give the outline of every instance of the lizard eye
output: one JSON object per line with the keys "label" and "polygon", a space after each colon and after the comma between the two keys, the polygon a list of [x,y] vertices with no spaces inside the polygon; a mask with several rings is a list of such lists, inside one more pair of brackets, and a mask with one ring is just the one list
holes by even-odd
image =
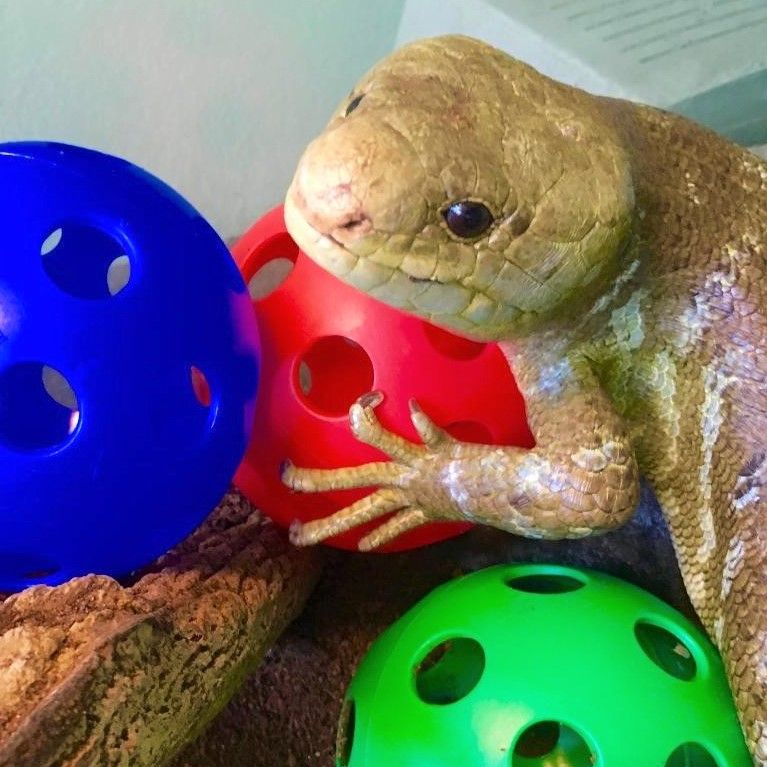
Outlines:
{"label": "lizard eye", "polygon": [[364,97],[364,94],[359,94],[351,100],[347,106],[345,113],[345,116],[348,116],[357,108]]}
{"label": "lizard eye", "polygon": [[467,200],[452,202],[443,212],[448,228],[456,235],[463,238],[476,238],[488,230],[493,222],[493,215],[483,203]]}

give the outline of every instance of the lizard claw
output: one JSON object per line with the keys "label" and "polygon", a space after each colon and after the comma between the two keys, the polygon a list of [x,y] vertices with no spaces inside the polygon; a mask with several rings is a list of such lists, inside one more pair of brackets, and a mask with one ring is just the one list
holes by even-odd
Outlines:
{"label": "lizard claw", "polygon": [[409,507],[402,510],[360,540],[358,544],[358,550],[365,552],[373,550],[395,539],[407,531],[414,529],[428,522],[428,517],[421,508]]}
{"label": "lizard claw", "polygon": [[[297,520],[292,523],[289,532],[290,541],[295,545],[303,546],[317,543],[329,537],[333,537],[368,522],[395,511],[402,509],[407,503],[401,490],[381,489],[364,497],[347,507],[325,518],[304,523]],[[381,527],[385,527],[390,524],[391,520]],[[397,519],[401,515],[397,514],[393,519]]]}
{"label": "lizard claw", "polygon": [[384,400],[384,395],[382,391],[378,390],[374,390],[362,395],[357,399],[357,404],[364,408],[374,408],[381,404]]}
{"label": "lizard claw", "polygon": [[338,469],[319,469],[297,468],[288,460],[281,465],[282,481],[292,489],[303,492],[316,492],[367,487],[376,488],[372,493],[328,517],[303,523],[295,521],[290,529],[290,540],[296,545],[311,545],[387,515],[393,516],[359,541],[360,550],[367,551],[380,546],[436,517],[420,506],[417,494],[408,489],[414,481],[422,481],[425,458],[457,442],[428,417],[414,399],[409,402],[412,423],[424,444],[414,443],[386,429],[375,414],[375,409],[384,400],[381,391],[371,391],[358,399],[351,407],[349,413],[350,427],[357,439],[380,450],[391,459]]}
{"label": "lizard claw", "polygon": [[435,448],[446,442],[454,442],[455,440],[443,429],[437,426],[425,413],[415,399],[409,399],[409,403],[410,414],[413,425],[422,441],[427,448]]}
{"label": "lizard claw", "polygon": [[393,433],[382,426],[373,409],[384,400],[379,391],[361,396],[351,407],[349,413],[351,429],[357,439],[380,450],[394,459],[403,463],[410,464],[423,454],[423,447],[412,443],[408,440]]}

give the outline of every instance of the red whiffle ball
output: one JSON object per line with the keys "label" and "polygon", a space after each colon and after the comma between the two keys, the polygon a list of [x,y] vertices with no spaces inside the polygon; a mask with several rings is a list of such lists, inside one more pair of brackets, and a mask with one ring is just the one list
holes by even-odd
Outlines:
{"label": "red whiffle ball", "polygon": [[[298,248],[285,229],[281,206],[261,218],[233,247],[233,253],[253,296],[261,339],[262,370],[252,439],[234,482],[267,515],[286,528],[295,519],[307,521],[327,516],[371,492],[371,488],[306,494],[289,491],[280,481],[280,466],[287,457],[300,467],[340,468],[389,458],[379,451],[356,440],[348,424],[348,407],[362,394],[377,388],[386,395],[376,412],[384,426],[414,441],[418,439],[409,417],[408,400],[415,398],[428,415],[456,438],[481,443],[532,446],[523,401],[499,346],[469,341],[388,306],[347,285],[312,262]],[[393,551],[409,549],[460,534],[470,527],[464,523],[433,523],[407,533],[380,550]],[[380,519],[329,540],[330,546],[354,550],[360,538],[379,524]]]}

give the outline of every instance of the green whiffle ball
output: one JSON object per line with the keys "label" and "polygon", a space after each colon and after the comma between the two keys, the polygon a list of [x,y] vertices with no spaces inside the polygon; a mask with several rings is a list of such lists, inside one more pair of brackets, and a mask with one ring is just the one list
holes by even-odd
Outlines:
{"label": "green whiffle ball", "polygon": [[408,612],[374,643],[349,686],[339,729],[337,767],[751,767],[720,657],[708,639],[686,618],[650,594],[620,580],[596,572],[555,566],[514,565],[489,568],[444,584]]}

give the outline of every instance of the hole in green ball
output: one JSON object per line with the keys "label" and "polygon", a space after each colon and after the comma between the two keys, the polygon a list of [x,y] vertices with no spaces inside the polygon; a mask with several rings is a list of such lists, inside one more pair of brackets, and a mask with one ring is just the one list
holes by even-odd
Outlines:
{"label": "hole in green ball", "polygon": [[416,666],[414,671],[417,694],[426,703],[442,705],[454,703],[468,695],[480,680],[485,666],[485,656],[483,648],[476,640],[470,638],[456,637],[442,642],[430,650]]}
{"label": "hole in green ball", "polygon": [[561,727],[559,723],[554,721],[542,721],[528,728],[518,742],[515,748],[515,753],[526,758],[537,758],[551,753],[556,747],[560,739]]}
{"label": "hole in green ball", "polygon": [[340,724],[336,744],[336,763],[337,767],[347,767],[350,761],[353,744],[355,727],[356,708],[353,700],[346,700],[343,706],[340,719]]}
{"label": "hole in green ball", "polygon": [[522,732],[514,746],[511,761],[511,767],[593,767],[596,761],[595,756],[583,737],[571,727],[563,723],[551,720],[546,720],[535,723]]}
{"label": "hole in green ball", "polygon": [[582,588],[586,583],[572,576],[559,574],[533,574],[514,577],[507,579],[505,584],[516,590],[531,593],[545,594],[568,593]]}
{"label": "hole in green ball", "polygon": [[674,750],[665,763],[665,767],[719,767],[717,760],[711,755],[709,751],[699,744],[690,742],[681,745]]}
{"label": "hole in green ball", "polygon": [[646,621],[638,621],[635,626],[635,636],[641,648],[650,660],[671,676],[684,681],[689,681],[693,679],[697,670],[696,662],[689,648],[676,636],[666,629]]}

